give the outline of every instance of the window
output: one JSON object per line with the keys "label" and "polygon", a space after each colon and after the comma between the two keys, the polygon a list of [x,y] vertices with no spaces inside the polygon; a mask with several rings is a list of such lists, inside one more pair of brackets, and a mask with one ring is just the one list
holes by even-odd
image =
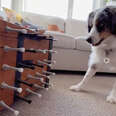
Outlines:
{"label": "window", "polygon": [[1,0],[1,7],[11,8],[12,0]]}
{"label": "window", "polygon": [[73,13],[72,18],[74,18],[80,20],[87,20],[88,14],[92,11],[93,7],[93,0],[74,0]]}
{"label": "window", "polygon": [[67,18],[68,6],[68,0],[25,0],[24,3],[24,11],[36,13],[41,14],[53,16],[59,16],[57,17]]}

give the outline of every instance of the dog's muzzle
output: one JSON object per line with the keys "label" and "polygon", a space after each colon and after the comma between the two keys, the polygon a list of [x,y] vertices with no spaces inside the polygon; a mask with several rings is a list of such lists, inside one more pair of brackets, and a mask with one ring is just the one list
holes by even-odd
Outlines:
{"label": "dog's muzzle", "polygon": [[90,37],[88,37],[86,41],[91,44],[92,44],[92,38]]}
{"label": "dog's muzzle", "polygon": [[101,44],[104,39],[105,38],[102,38],[96,43],[93,42],[92,37],[88,37],[86,40],[88,43],[94,45],[92,46],[97,46]]}

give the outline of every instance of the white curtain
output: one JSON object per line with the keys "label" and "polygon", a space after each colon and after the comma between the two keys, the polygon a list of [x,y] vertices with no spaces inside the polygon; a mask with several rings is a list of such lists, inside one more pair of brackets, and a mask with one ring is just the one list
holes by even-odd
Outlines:
{"label": "white curtain", "polygon": [[[86,20],[89,13],[90,12],[95,9],[97,9],[103,7],[104,5],[105,0],[13,0],[14,2],[18,1],[18,3],[13,5],[16,7],[16,5],[22,6],[22,8],[17,6],[19,10],[20,9],[24,9],[24,11],[29,12],[30,12],[46,15],[56,16],[64,18],[74,18],[82,20]],[[24,5],[23,2],[20,1],[24,1]]]}
{"label": "white curtain", "polygon": [[45,15],[56,16],[63,18],[67,18],[68,6],[68,0],[24,0],[24,11],[29,12],[41,14]]}
{"label": "white curtain", "polygon": [[23,2],[25,1],[21,0],[12,0],[12,9],[13,9],[18,12],[21,12],[23,9],[23,5],[24,3]]}
{"label": "white curtain", "polygon": [[0,11],[1,9],[1,0],[0,1]]}
{"label": "white curtain", "polygon": [[73,13],[72,18],[80,20],[85,20],[86,21],[90,12],[93,10],[93,0],[74,0],[73,11]]}
{"label": "white curtain", "polygon": [[12,0],[0,0],[1,6],[1,7],[12,8]]}

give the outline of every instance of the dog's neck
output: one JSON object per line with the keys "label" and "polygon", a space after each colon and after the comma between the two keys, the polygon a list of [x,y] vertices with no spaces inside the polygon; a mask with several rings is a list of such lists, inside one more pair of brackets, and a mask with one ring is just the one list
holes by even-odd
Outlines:
{"label": "dog's neck", "polygon": [[105,54],[106,57],[108,57],[111,53],[115,51],[116,53],[116,36],[112,36],[114,35],[110,36],[106,39],[98,46],[92,46],[92,51],[100,51],[104,54]]}
{"label": "dog's neck", "polygon": [[105,49],[103,50],[107,49],[105,50],[110,49],[116,49],[116,36],[112,35],[108,37],[98,46],[92,46],[92,48],[99,49]]}

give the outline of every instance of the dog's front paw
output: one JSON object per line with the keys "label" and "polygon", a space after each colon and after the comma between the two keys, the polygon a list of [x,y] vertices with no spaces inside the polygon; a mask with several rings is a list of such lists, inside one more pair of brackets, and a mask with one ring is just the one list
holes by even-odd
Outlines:
{"label": "dog's front paw", "polygon": [[116,97],[112,95],[108,95],[110,96],[107,96],[106,101],[113,104],[116,104]]}
{"label": "dog's front paw", "polygon": [[79,83],[78,85],[74,85],[69,88],[70,90],[75,91],[80,91],[82,89]]}

